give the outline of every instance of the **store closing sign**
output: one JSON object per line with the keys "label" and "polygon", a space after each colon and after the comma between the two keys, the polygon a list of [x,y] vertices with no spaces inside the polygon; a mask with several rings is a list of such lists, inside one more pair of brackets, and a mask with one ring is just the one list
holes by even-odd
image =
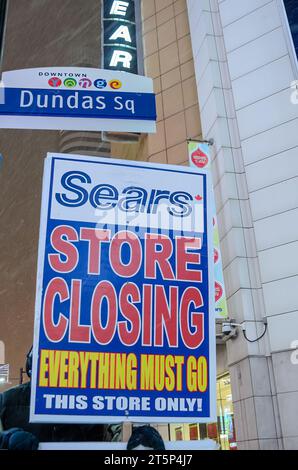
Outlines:
{"label": "store closing sign", "polygon": [[2,76],[2,86],[0,90],[0,128],[43,129],[128,132],[151,133],[156,132],[156,107],[152,79],[125,72],[99,69],[74,67],[52,67],[46,68],[28,69],[6,72]]}
{"label": "store closing sign", "polygon": [[46,158],[43,186],[35,322],[31,407],[31,422],[114,422],[125,421],[150,422],[204,422],[215,419],[215,356],[213,256],[212,249],[212,220],[210,210],[210,179],[208,175],[186,168],[90,157],[53,154]]}
{"label": "store closing sign", "polygon": [[138,74],[137,40],[136,23],[136,6],[133,0],[122,1],[118,0],[103,0],[103,60],[105,69],[109,69],[126,71],[131,73]]}

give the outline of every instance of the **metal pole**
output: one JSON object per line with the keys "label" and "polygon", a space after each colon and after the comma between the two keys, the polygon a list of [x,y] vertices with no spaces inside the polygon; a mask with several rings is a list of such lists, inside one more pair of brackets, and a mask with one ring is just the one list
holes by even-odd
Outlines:
{"label": "metal pole", "polygon": [[21,385],[23,382],[23,375],[25,371],[24,370],[22,366],[20,369],[20,380],[19,384]]}

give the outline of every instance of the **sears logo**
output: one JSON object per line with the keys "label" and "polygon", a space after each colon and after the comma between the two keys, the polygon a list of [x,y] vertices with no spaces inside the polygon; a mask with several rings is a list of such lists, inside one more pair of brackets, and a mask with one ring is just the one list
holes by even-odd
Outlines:
{"label": "sears logo", "polygon": [[171,216],[179,218],[188,217],[192,212],[192,204],[194,200],[193,196],[187,192],[183,191],[179,191],[171,192],[167,190],[153,189],[149,191],[139,186],[128,186],[120,191],[112,184],[104,183],[93,186],[91,178],[87,173],[80,171],[68,171],[61,178],[61,185],[66,192],[57,192],[54,196],[60,205],[70,208],[77,208],[83,206],[89,202],[93,208],[98,210],[109,211],[116,208],[126,213],[157,214],[159,206],[166,205],[167,211]]}

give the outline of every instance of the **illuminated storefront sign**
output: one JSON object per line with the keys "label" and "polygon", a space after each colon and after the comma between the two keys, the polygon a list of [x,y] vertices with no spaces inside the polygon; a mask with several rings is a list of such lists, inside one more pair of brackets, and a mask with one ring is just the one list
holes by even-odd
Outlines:
{"label": "illuminated storefront sign", "polygon": [[122,1],[118,0],[104,0],[103,5],[103,65],[104,69],[118,70],[138,74],[137,43],[136,20],[136,6],[133,0]]}

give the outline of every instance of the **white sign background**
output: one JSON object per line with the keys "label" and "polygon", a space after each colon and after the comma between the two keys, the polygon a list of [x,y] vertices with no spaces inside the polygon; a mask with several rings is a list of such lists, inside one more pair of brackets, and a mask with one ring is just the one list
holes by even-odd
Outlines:
{"label": "white sign background", "polygon": [[81,185],[90,191],[97,184],[113,184],[120,193],[128,186],[133,187],[142,187],[150,194],[153,187],[157,190],[166,190],[172,193],[176,191],[186,191],[194,197],[191,214],[183,218],[170,216],[168,212],[168,204],[160,204],[156,214],[139,213],[137,217],[134,212],[132,219],[127,213],[116,208],[107,211],[96,209],[91,205],[90,201],[79,207],[65,207],[57,202],[55,194],[65,194],[70,198],[74,196],[61,186],[62,175],[71,170],[75,173],[78,168],[77,159],[71,164],[69,159],[63,159],[63,154],[60,159],[55,160],[55,179],[53,186],[51,205],[51,218],[58,220],[81,221],[95,223],[119,224],[123,225],[158,228],[169,230],[173,229],[179,231],[192,231],[195,227],[197,232],[204,233],[204,206],[202,201],[196,201],[195,196],[203,193],[203,182],[195,173],[187,175],[187,189],[183,184],[179,185],[175,178],[169,179],[164,177],[164,173],[153,169],[147,169],[145,178],[143,168],[136,167],[133,179],[131,170],[129,166],[115,166],[110,159],[102,163],[100,173],[96,166],[82,157],[80,161],[80,171],[84,172],[92,178],[92,184]]}

